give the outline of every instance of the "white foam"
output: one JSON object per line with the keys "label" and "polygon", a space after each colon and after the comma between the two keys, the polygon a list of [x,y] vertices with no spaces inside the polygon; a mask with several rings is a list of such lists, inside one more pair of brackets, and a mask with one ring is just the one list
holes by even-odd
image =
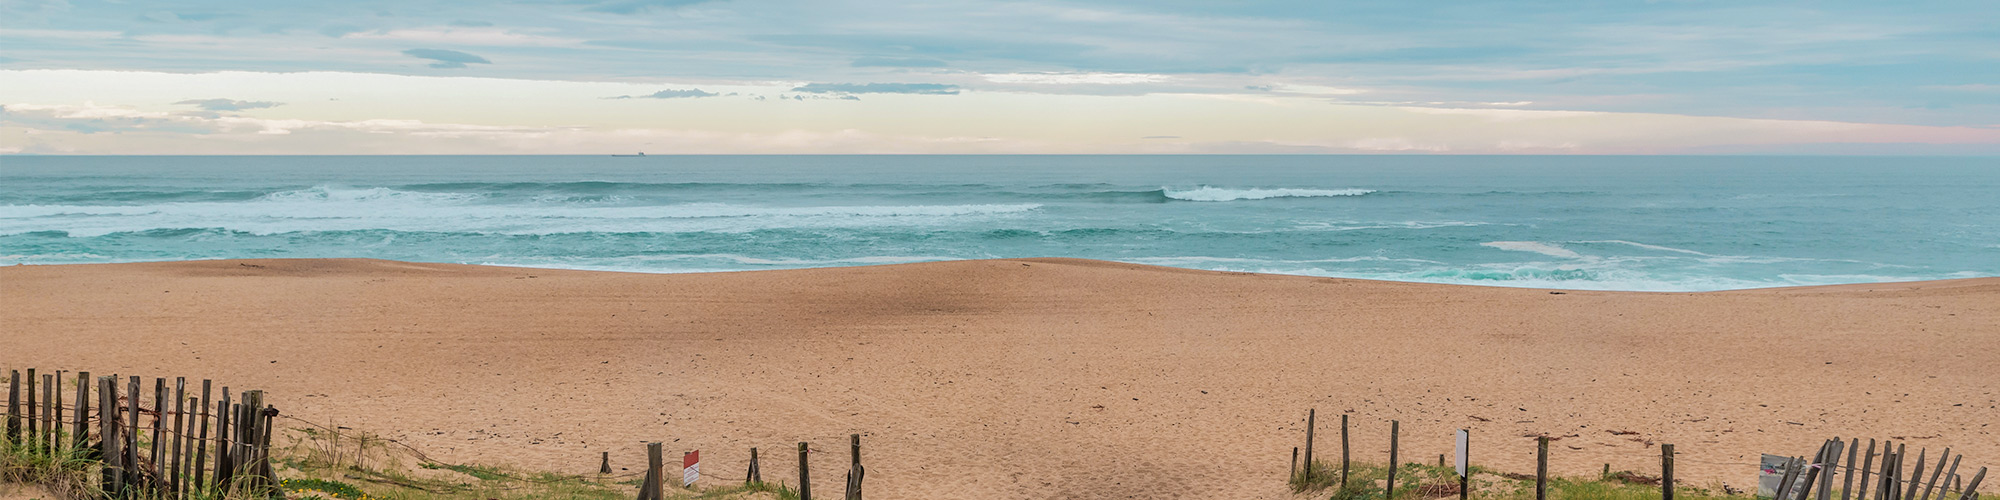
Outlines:
{"label": "white foam", "polygon": [[1316,189],[1284,188],[1268,189],[1246,188],[1241,189],[1201,186],[1194,189],[1180,190],[1163,187],[1162,192],[1168,198],[1187,201],[1218,202],[1244,200],[1259,200],[1276,198],[1360,196],[1376,192],[1368,189]]}
{"label": "white foam", "polygon": [[1576,252],[1554,244],[1540,242],[1522,241],[1496,241],[1481,243],[1483,246],[1512,251],[1530,252],[1559,258],[1578,259],[1585,257]]}

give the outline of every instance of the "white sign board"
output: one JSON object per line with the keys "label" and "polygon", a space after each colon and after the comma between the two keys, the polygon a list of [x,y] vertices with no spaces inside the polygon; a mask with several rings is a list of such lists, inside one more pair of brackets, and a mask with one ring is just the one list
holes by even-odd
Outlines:
{"label": "white sign board", "polygon": [[1457,430],[1455,447],[1456,455],[1456,471],[1460,476],[1464,476],[1468,473],[1469,459],[1469,435],[1468,431],[1464,429]]}
{"label": "white sign board", "polygon": [[683,487],[689,487],[700,477],[699,466],[699,456],[697,451],[684,454]]}

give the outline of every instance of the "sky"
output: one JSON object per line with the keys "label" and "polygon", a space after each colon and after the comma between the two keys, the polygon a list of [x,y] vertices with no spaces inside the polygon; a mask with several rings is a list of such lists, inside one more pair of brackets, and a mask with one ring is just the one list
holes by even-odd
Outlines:
{"label": "sky", "polygon": [[1808,154],[2000,154],[2000,2],[1540,1],[1536,2],[1150,1],[871,1],[697,0],[347,1],[337,2],[0,0],[0,154],[448,154],[1031,153]]}

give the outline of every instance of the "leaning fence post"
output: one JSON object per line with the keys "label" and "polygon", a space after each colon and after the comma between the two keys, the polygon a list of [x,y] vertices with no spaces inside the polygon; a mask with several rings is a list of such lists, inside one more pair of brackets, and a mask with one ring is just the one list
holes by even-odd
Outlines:
{"label": "leaning fence post", "polygon": [[758,460],[759,462],[758,452],[757,448],[753,447],[750,450],[750,461],[746,470],[745,485],[761,482],[759,467]]}
{"label": "leaning fence post", "polygon": [[1962,489],[1961,500],[1968,500],[1975,499],[1979,496],[1976,492],[1987,472],[1987,467],[1981,467],[1977,473],[1967,482],[1966,486]]}
{"label": "leaning fence post", "polygon": [[[1868,445],[1859,474],[1859,478],[1857,482],[1858,490],[1855,494],[1857,500],[1865,500],[1869,497],[1870,479],[1873,471],[1876,454],[1876,440],[1871,438]],[[1886,461],[1886,454],[1884,458]]]}
{"label": "leaning fence post", "polygon": [[1674,444],[1662,444],[1662,490],[1663,500],[1674,500]]}

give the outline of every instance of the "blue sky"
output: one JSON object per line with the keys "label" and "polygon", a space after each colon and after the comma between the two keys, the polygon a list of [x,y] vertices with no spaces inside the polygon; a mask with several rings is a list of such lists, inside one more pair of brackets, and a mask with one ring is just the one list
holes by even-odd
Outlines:
{"label": "blue sky", "polygon": [[473,152],[505,143],[519,152],[589,152],[608,148],[703,152],[1105,152],[2000,153],[2000,2],[1336,2],[913,2],[598,0],[495,2],[135,2],[0,0],[0,151],[33,153],[198,152]]}

